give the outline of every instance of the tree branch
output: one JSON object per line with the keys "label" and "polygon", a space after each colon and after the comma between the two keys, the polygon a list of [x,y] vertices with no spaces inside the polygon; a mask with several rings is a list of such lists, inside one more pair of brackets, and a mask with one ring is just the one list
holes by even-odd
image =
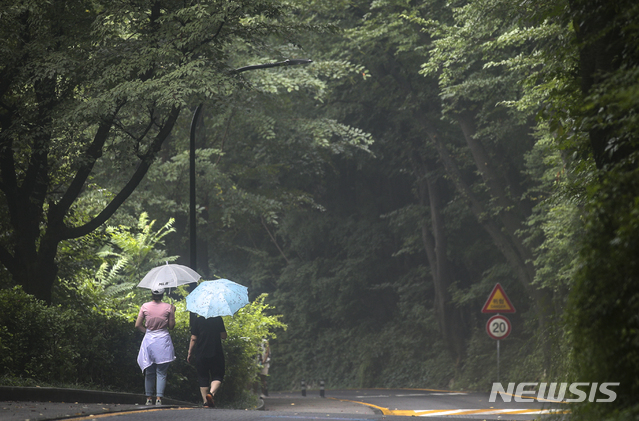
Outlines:
{"label": "tree branch", "polygon": [[162,144],[171,132],[176,121],[181,111],[179,107],[174,106],[169,114],[167,120],[162,128],[155,138],[148,151],[143,157],[136,170],[126,185],[120,191],[108,205],[104,208],[100,214],[84,225],[76,227],[66,228],[61,235],[61,239],[77,238],[89,234],[107,221],[132,193],[145,176]]}
{"label": "tree branch", "polygon": [[518,249],[487,212],[484,206],[474,193],[468,184],[461,178],[461,173],[445,147],[440,141],[435,138],[435,144],[446,169],[457,189],[470,203],[472,212],[480,223],[491,237],[498,248],[517,273],[520,281],[532,296],[534,296],[534,288],[532,285],[533,279],[527,269],[526,259],[518,253]]}
{"label": "tree branch", "polygon": [[88,158],[82,166],[78,170],[74,178],[68,188],[59,202],[51,206],[49,212],[49,221],[61,221],[64,217],[80,193],[93,169],[96,162],[102,155],[104,145],[107,139],[115,118],[122,105],[120,104],[111,116],[101,122],[92,142],[84,153]]}
{"label": "tree branch", "polygon": [[268,228],[263,219],[263,217],[260,217],[261,222],[263,226],[267,232],[272,241],[280,253],[281,255],[285,260],[287,264],[290,264],[290,262],[288,258],[287,258],[274,237]]}

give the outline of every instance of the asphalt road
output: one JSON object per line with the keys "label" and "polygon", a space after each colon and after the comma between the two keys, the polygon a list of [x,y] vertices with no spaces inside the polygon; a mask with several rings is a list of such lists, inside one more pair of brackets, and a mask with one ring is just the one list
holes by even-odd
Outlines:
{"label": "asphalt road", "polygon": [[433,417],[444,417],[449,420],[456,418],[460,419],[529,420],[567,412],[569,406],[559,403],[538,401],[531,399],[526,402],[504,402],[499,396],[494,403],[489,402],[489,393],[472,393],[468,392],[425,389],[364,389],[362,390],[351,390],[331,391],[327,396],[364,404],[377,409],[386,415]]}
{"label": "asphalt road", "polygon": [[[321,419],[340,421],[390,420],[405,421],[407,416],[419,416],[438,421],[485,420],[532,420],[540,417],[547,420],[565,418],[547,415],[547,410],[553,407],[565,410],[565,406],[540,402],[518,403],[488,402],[488,394],[422,389],[355,389],[351,390],[327,390],[323,399],[317,390],[309,390],[304,398],[300,393],[274,393],[264,399],[262,410],[233,410],[201,408],[192,404],[176,402],[160,407],[147,407],[135,402],[140,398],[135,395],[129,395],[135,400],[129,401],[126,396],[111,394],[96,395],[102,400],[84,398],[87,403],[75,402],[68,395],[65,402],[47,401],[41,397],[39,401],[17,400],[0,402],[0,421],[32,421],[69,419],[80,421],[102,418],[110,418],[114,421],[171,421],[186,420],[193,421],[214,419],[218,421],[304,421]],[[26,397],[34,397],[32,389]],[[74,391],[80,399],[79,391]],[[121,403],[115,403],[116,398]]]}

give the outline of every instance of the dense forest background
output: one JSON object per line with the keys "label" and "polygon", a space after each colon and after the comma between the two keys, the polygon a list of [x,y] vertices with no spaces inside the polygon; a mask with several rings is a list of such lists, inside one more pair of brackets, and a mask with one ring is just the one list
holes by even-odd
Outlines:
{"label": "dense forest background", "polygon": [[[501,382],[552,381],[620,382],[617,401],[609,406],[588,402],[574,409],[580,420],[638,416],[639,294],[639,178],[637,173],[639,73],[638,4],[630,1],[382,0],[120,1],[76,0],[41,2],[4,0],[0,21],[0,284],[6,293],[17,285],[51,309],[72,309],[127,324],[146,297],[135,285],[145,271],[167,260],[189,265],[189,138],[195,126],[197,191],[197,269],[206,279],[227,278],[248,286],[252,297],[266,300],[255,318],[269,320],[269,329],[252,331],[253,336],[272,336],[271,390],[288,390],[323,380],[328,387],[434,387],[485,390],[497,379],[496,344],[484,331],[488,316],[479,312],[495,283],[501,283],[518,312],[510,316],[514,332],[501,343]],[[4,357],[4,382],[36,377],[43,371]],[[313,64],[237,72],[238,67],[308,57]],[[16,326],[2,319],[0,349],[16,346]],[[135,339],[122,324],[108,333],[130,345]],[[85,380],[117,388],[122,379],[96,380]],[[14,321],[27,308],[15,305]]]}

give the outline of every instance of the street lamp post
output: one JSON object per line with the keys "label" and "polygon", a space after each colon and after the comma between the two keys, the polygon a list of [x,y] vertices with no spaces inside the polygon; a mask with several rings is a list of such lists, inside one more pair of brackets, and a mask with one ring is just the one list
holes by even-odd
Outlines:
{"label": "street lamp post", "polygon": [[[200,103],[196,109],[193,116],[190,129],[190,145],[189,166],[190,192],[189,190],[190,200],[189,215],[190,231],[189,235],[190,257],[190,267],[197,272],[196,231],[196,183],[195,160],[195,138],[197,125],[203,108],[203,103]],[[312,59],[288,59],[283,61],[256,65],[247,66],[235,69],[230,73],[234,74],[254,70],[284,66],[311,64]]]}

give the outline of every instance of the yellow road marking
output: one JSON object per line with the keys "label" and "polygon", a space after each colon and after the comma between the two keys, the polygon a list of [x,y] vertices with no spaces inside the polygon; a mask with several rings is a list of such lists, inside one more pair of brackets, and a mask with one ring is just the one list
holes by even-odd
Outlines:
{"label": "yellow road marking", "polygon": [[329,399],[360,404],[380,410],[385,415],[408,416],[433,416],[437,415],[441,416],[452,415],[494,414],[566,414],[571,412],[569,410],[553,409],[497,409],[493,408],[489,409],[450,409],[428,410],[393,410],[365,402],[343,399],[329,397]]}
{"label": "yellow road marking", "polygon": [[385,415],[393,415],[394,413],[390,410],[387,408],[382,407],[364,402],[351,400],[334,398],[333,399],[332,397],[328,399],[332,399],[345,402],[350,402],[364,405],[375,408],[381,411]]}
{"label": "yellow road marking", "polygon": [[462,409],[456,410],[452,409],[442,410],[412,411],[412,414],[406,412],[410,411],[401,411],[405,413],[397,414],[392,414],[395,415],[422,416],[448,416],[479,415],[484,415],[495,414],[506,415],[527,414],[531,415],[554,414],[563,414],[570,413],[569,410],[535,409],[527,409],[523,410],[517,409],[496,409]]}
{"label": "yellow road marking", "polygon": [[470,393],[472,392],[464,391],[442,390],[438,389],[418,388],[410,388],[392,389],[376,388],[371,389],[374,390],[408,390],[427,391],[432,392],[453,393]]}
{"label": "yellow road marking", "polygon": [[113,412],[90,415],[82,417],[73,417],[73,420],[76,421],[88,420],[92,419],[109,417],[128,414],[132,414],[150,412],[160,411],[177,410],[194,409],[193,408],[183,407],[178,408],[153,408],[137,410],[127,411]]}
{"label": "yellow road marking", "polygon": [[415,411],[411,410],[386,410],[389,412],[385,414],[388,415],[408,416],[414,416],[416,415]]}
{"label": "yellow road marking", "polygon": [[[519,398],[528,399],[532,401],[539,401],[557,403],[567,403],[564,401],[556,400],[536,397],[532,396],[522,396],[514,394],[508,393],[502,393],[504,394]],[[468,394],[474,392],[464,391],[442,390],[437,389],[415,388],[401,388],[400,390],[411,390],[424,391],[446,393],[463,393]],[[390,389],[378,388],[374,388],[371,390],[388,390]],[[501,392],[498,393],[502,394]]]}

